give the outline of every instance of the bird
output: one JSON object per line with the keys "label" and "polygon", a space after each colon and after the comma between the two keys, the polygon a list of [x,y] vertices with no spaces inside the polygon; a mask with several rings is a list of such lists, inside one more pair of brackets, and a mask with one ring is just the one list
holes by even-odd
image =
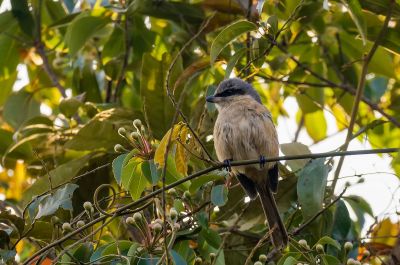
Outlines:
{"label": "bird", "polygon": [[[254,200],[258,194],[270,229],[272,243],[275,248],[281,249],[285,248],[288,242],[288,235],[284,224],[280,216],[273,194],[277,192],[279,175],[277,162],[265,162],[266,157],[277,157],[279,154],[279,143],[277,133],[270,112],[262,103],[259,95],[252,85],[238,78],[231,78],[223,81],[219,84],[214,94],[206,98],[207,102],[214,103],[218,112],[214,127],[213,134],[214,146],[218,160],[235,176],[249,197]],[[251,165],[231,166],[231,161],[240,160],[249,160],[251,159],[259,159],[261,163]]]}

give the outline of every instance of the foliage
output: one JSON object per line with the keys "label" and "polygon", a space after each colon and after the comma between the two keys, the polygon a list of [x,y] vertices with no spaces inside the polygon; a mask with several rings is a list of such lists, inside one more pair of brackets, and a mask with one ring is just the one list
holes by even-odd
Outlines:
{"label": "foliage", "polygon": [[[214,93],[217,83],[233,74],[251,82],[276,120],[287,115],[283,102],[294,98],[299,108],[297,121],[315,143],[327,139],[327,112],[335,117],[338,132],[355,122],[354,138],[365,139],[373,148],[400,147],[400,2],[391,0],[301,0],[253,1],[249,11],[247,0],[207,0],[165,1],[143,0],[83,0],[10,0],[10,8],[0,14],[0,151],[3,169],[0,175],[0,188],[7,198],[0,203],[0,262],[14,264],[16,257],[22,261],[74,263],[147,264],[248,264],[273,260],[277,264],[344,264],[349,258],[378,263],[395,247],[396,226],[386,219],[370,230],[372,241],[362,240],[365,217],[374,215],[365,198],[354,196],[337,197],[327,177],[332,167],[330,159],[296,160],[280,165],[281,182],[275,199],[291,237],[289,246],[279,255],[259,255],[276,253],[267,239],[260,247],[257,243],[269,231],[258,200],[247,202],[243,191],[225,170],[207,170],[213,164],[212,126],[217,114],[214,106],[205,103],[205,97]],[[307,146],[297,143],[286,143],[281,148],[284,155],[311,154]],[[358,83],[367,78],[356,119],[350,119]],[[379,46],[370,62],[363,61],[363,53],[369,53],[375,42]],[[395,153],[392,167],[400,175],[400,155]],[[20,77],[27,71],[28,82],[20,89]],[[363,75],[362,68],[367,64],[368,76]],[[384,20],[389,16],[391,20],[387,29]],[[355,212],[356,220],[349,218]],[[13,178],[7,175],[13,170]]]}

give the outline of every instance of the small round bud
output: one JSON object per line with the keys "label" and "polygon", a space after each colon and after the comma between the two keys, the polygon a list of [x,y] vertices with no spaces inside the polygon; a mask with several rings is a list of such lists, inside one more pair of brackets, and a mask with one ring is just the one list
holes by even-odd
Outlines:
{"label": "small round bud", "polygon": [[216,256],[216,254],[212,252],[209,254],[209,256],[212,261],[215,260]]}
{"label": "small round bud", "polygon": [[302,239],[298,241],[299,245],[303,247],[304,248],[308,248],[308,244],[306,240]]}
{"label": "small round bud", "polygon": [[257,261],[253,264],[256,265],[263,265],[262,262],[258,261]]}
{"label": "small round bud", "polygon": [[370,251],[369,250],[365,250],[363,253],[363,257],[365,257],[365,258],[370,256]]}
{"label": "small round bud", "polygon": [[138,212],[134,214],[133,217],[136,222],[138,222],[142,221],[142,214]]}
{"label": "small round bud", "polygon": [[140,138],[140,134],[137,132],[132,132],[130,135],[130,136],[132,139],[136,139]]}
{"label": "small round bud", "polygon": [[85,222],[81,220],[79,220],[76,224],[77,227],[80,228],[84,226],[85,224]]}
{"label": "small round bud", "polygon": [[224,227],[228,227],[229,225],[229,223],[225,220],[221,222],[220,225],[220,226]]}
{"label": "small round bud", "polygon": [[123,137],[125,137],[126,133],[126,129],[122,127],[121,126],[118,130],[118,134]]}
{"label": "small round bud", "polygon": [[135,223],[136,223],[134,218],[132,217],[127,217],[126,219],[126,223],[130,225],[135,225]]}
{"label": "small round bud", "polygon": [[125,148],[120,144],[116,144],[114,147],[114,151],[117,153],[121,153],[125,152]]}
{"label": "small round bud", "polygon": [[176,196],[177,195],[177,191],[173,188],[172,188],[168,190],[168,194],[173,195],[171,196]]}
{"label": "small round bud", "polygon": [[142,124],[141,120],[139,119],[135,119],[133,122],[133,126],[136,126],[134,127],[139,128]]}
{"label": "small round bud", "polygon": [[156,222],[153,226],[153,228],[156,233],[160,233],[162,229],[162,228],[161,224],[157,223]]}
{"label": "small round bud", "polygon": [[319,253],[324,253],[324,248],[321,244],[317,244],[316,247],[316,251]]}
{"label": "small round bud", "polygon": [[161,225],[162,226],[163,225],[163,221],[162,220],[158,218],[159,219],[154,220],[154,223],[157,223]]}
{"label": "small round bud", "polygon": [[295,265],[303,265],[303,263],[298,263]]}
{"label": "small round bud", "polygon": [[63,222],[62,229],[63,230],[66,232],[72,231],[72,228],[70,223],[66,222],[64,224]]}
{"label": "small round bud", "polygon": [[174,229],[177,230],[181,229],[180,228],[180,224],[179,223],[175,223],[174,225]]}
{"label": "small round bud", "polygon": [[191,195],[189,191],[185,191],[183,194],[183,198],[187,200],[190,200],[191,199]]}
{"label": "small round bud", "polygon": [[200,257],[196,257],[195,262],[196,265],[199,264],[203,263],[202,262],[202,258]]}
{"label": "small round bud", "polygon": [[84,201],[83,207],[85,210],[89,212],[92,211],[93,207],[91,202],[87,201],[85,203]]}
{"label": "small round bud", "polygon": [[56,216],[52,216],[51,219],[51,221],[52,225],[56,225],[56,224],[60,223],[60,219]]}
{"label": "small round bud", "polygon": [[262,261],[260,262],[265,263],[267,260],[267,256],[265,254],[261,254],[259,257],[259,261]]}
{"label": "small round bud", "polygon": [[351,258],[347,260],[346,264],[349,265],[360,265],[362,264],[358,261],[352,258]]}
{"label": "small round bud", "polygon": [[172,220],[175,220],[177,218],[178,214],[178,213],[175,208],[171,208],[169,214],[170,212],[170,216]]}
{"label": "small round bud", "polygon": [[353,248],[353,244],[350,242],[346,242],[344,245],[344,249],[348,252],[352,250]]}

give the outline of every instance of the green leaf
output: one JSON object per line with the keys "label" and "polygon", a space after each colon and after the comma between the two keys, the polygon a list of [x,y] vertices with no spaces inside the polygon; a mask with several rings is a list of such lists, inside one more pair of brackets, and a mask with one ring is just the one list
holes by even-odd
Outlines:
{"label": "green leaf", "polygon": [[65,38],[65,42],[68,48],[69,48],[69,52],[71,56],[75,56],[77,52],[81,49],[88,40],[95,35],[95,33],[104,27],[109,23],[109,19],[107,17],[103,16],[96,17],[88,15],[88,13],[82,13],[74,19],[70,25],[68,26],[67,31]]}
{"label": "green leaf", "polygon": [[71,211],[73,210],[72,203],[72,197],[74,192],[79,186],[75,184],[68,183],[63,187],[56,190],[55,193],[49,194],[45,196],[40,198],[40,203],[38,208],[38,212],[35,219],[39,219],[45,216],[49,216],[56,212],[60,208]]}
{"label": "green leaf", "polygon": [[13,264],[16,254],[17,254],[15,250],[10,250],[0,249],[0,260],[6,264]]}
{"label": "green leaf", "polygon": [[207,174],[209,175],[204,175],[198,178],[193,179],[191,182],[191,184],[189,190],[190,193],[194,193],[198,191],[200,187],[207,183],[211,181],[221,180],[225,178],[224,177],[223,175],[211,174]]}
{"label": "green leaf", "polygon": [[356,26],[362,38],[364,46],[366,43],[366,39],[367,41],[366,35],[367,29],[365,20],[363,15],[361,6],[358,0],[342,0],[342,3],[348,8],[350,15]]}
{"label": "green leaf", "polygon": [[104,46],[102,53],[103,64],[105,64],[114,58],[117,58],[125,53],[125,37],[124,30],[117,24],[114,29],[108,40]]}
{"label": "green leaf", "polygon": [[61,261],[62,264],[67,264],[76,262],[76,260],[81,262],[84,263],[89,262],[91,256],[93,252],[93,246],[91,242],[86,242],[79,245],[72,250],[69,250],[68,253],[63,255]]}
{"label": "green leaf", "polygon": [[122,173],[123,163],[128,154],[124,154],[120,155],[112,161],[112,166],[114,177],[116,181],[120,186],[121,184],[121,177]]}
{"label": "green leaf", "polygon": [[225,185],[216,185],[215,187],[214,185],[211,191],[211,201],[214,205],[219,206],[224,206],[228,198],[228,190]]}
{"label": "green leaf", "polygon": [[33,94],[25,91],[23,89],[19,91],[12,94],[7,100],[4,106],[3,115],[4,119],[13,127],[16,129],[23,123],[27,120],[35,116],[40,115],[40,103],[33,98]]}
{"label": "green leaf", "polygon": [[12,214],[8,211],[6,210],[2,210],[2,212],[0,212],[0,223],[3,223],[11,225],[17,229],[18,231],[19,236],[22,236],[23,232],[24,232],[25,222],[22,218],[16,215]]}
{"label": "green leaf", "polygon": [[[53,187],[66,183],[73,179],[77,175],[81,169],[85,167],[88,161],[92,158],[93,154],[88,154],[88,155],[69,161],[63,164],[52,170],[48,173],[50,176]],[[50,189],[50,184],[47,176],[43,176],[35,181],[28,189],[24,191],[22,203],[25,207],[35,196],[42,194]]]}
{"label": "green leaf", "polygon": [[318,241],[315,245],[319,244],[323,245],[327,244],[332,246],[339,250],[341,249],[341,246],[338,241],[335,240],[328,236],[325,236],[318,240]]}
{"label": "green leaf", "polygon": [[367,81],[367,84],[365,88],[364,95],[372,101],[377,103],[380,102],[380,98],[381,98],[388,88],[388,78],[382,77],[375,77]]}
{"label": "green leaf", "polygon": [[173,263],[176,265],[187,265],[187,263],[175,250],[171,250],[170,252],[173,259]]}
{"label": "green leaf", "polygon": [[351,221],[349,213],[347,208],[343,200],[339,200],[337,204],[336,210],[334,216],[334,224],[332,233],[334,237],[338,240],[346,240],[351,227]]}
{"label": "green leaf", "polygon": [[271,15],[273,16],[270,16],[267,20],[268,25],[270,25],[269,30],[272,35],[275,35],[278,31],[278,19],[275,15]]}
{"label": "green leaf", "polygon": [[78,96],[76,97],[75,97],[64,99],[60,102],[59,106],[60,112],[66,116],[67,118],[71,118],[78,110],[81,105],[82,107],[82,96]]}
{"label": "green leaf", "polygon": [[342,261],[341,263],[339,259],[334,256],[328,255],[322,255],[322,259],[323,259],[325,264],[328,265],[341,265],[342,263]]}
{"label": "green leaf", "polygon": [[328,167],[324,163],[325,159],[321,158],[312,161],[298,173],[297,193],[304,219],[307,220],[315,215],[319,211],[322,209],[325,191],[326,183],[327,185]]}
{"label": "green leaf", "polygon": [[[293,142],[295,143],[280,144],[280,148],[283,154],[287,156],[293,155],[310,154],[311,154],[311,152],[307,146],[303,144],[298,142]],[[304,167],[310,160],[311,159],[302,159],[300,160],[289,160],[285,163],[293,170],[291,171],[296,171]]]}
{"label": "green leaf", "polygon": [[238,37],[244,33],[255,30],[257,30],[257,25],[253,23],[246,20],[239,20],[229,25],[222,30],[218,35],[213,42],[211,46],[210,57],[211,64],[213,64],[220,53],[228,44]]}
{"label": "green leaf", "polygon": [[[224,79],[225,79],[229,78],[232,71],[238,62],[246,53],[246,49],[244,48],[243,48],[239,50],[235,52],[235,53],[230,59],[227,64],[227,66],[225,70],[225,74]],[[208,102],[207,101],[207,106],[210,105],[214,106],[216,105]]]}
{"label": "green leaf", "polygon": [[165,74],[167,70],[166,59],[164,55],[162,61],[157,60],[149,54],[145,53],[142,59],[141,79],[140,86],[140,92],[148,119],[151,130],[156,139],[161,139],[165,133],[169,130],[174,112],[171,102],[166,93],[165,82]]}
{"label": "green leaf", "polygon": [[203,227],[200,233],[200,234],[206,241],[209,245],[217,249],[218,249],[221,243],[221,238],[219,234],[215,231],[214,230]]}
{"label": "green leaf", "polygon": [[316,142],[320,141],[326,138],[327,132],[327,123],[325,118],[324,113],[322,110],[318,110],[318,111],[311,113],[304,114],[304,125],[309,136]]}
{"label": "green leaf", "polygon": [[153,184],[151,185],[156,185],[158,181],[161,174],[161,170],[158,170],[153,160],[147,160],[149,161],[144,161],[142,165],[142,171],[143,173],[146,177],[149,183]]}
{"label": "green leaf", "polygon": [[14,16],[18,21],[20,27],[23,32],[27,35],[31,37],[34,37],[35,22],[31,13],[29,10],[28,1],[26,0],[11,0],[12,12]]}
{"label": "green leaf", "polygon": [[148,182],[142,170],[142,165],[144,162],[136,158],[131,160],[123,167],[122,172],[121,179],[122,187],[130,192],[130,194],[133,200],[139,199],[142,193],[145,189],[148,183]]}
{"label": "green leaf", "polygon": [[294,258],[295,257],[290,256],[286,258],[283,264],[284,265],[295,265],[299,262],[296,261],[298,260]]}

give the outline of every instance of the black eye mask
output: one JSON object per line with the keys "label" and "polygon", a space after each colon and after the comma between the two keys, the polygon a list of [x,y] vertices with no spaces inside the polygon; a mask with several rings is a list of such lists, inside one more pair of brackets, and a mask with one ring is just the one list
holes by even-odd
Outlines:
{"label": "black eye mask", "polygon": [[226,90],[225,90],[221,92],[216,94],[215,96],[218,97],[226,97],[236,95],[243,95],[247,93],[243,90],[239,89],[228,89]]}

